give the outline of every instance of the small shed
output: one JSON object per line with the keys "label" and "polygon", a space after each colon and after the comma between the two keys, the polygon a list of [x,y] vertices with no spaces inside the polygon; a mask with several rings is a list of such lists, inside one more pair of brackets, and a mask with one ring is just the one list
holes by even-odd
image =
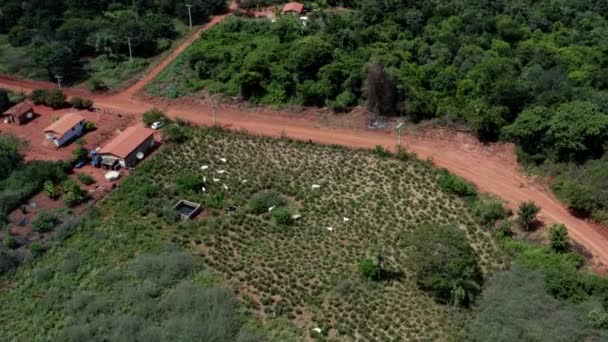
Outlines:
{"label": "small shed", "polygon": [[104,147],[99,150],[99,156],[101,156],[101,165],[112,169],[116,169],[120,167],[133,167],[153,149],[156,143],[154,139],[154,131],[142,126],[132,126],[125,130]]}
{"label": "small shed", "polygon": [[199,213],[201,209],[201,205],[196,203],[185,200],[180,200],[174,207],[174,208],[179,214],[183,220],[188,220],[193,218]]}
{"label": "small shed", "polygon": [[58,120],[54,122],[45,129],[44,132],[47,139],[53,141],[56,147],[60,147],[62,146],[71,140],[84,134],[86,119],[81,115],[74,113],[67,113]]}
{"label": "small shed", "polygon": [[292,13],[301,14],[302,14],[304,10],[304,6],[302,3],[296,2],[291,2],[284,5],[282,10],[282,14]]}
{"label": "small shed", "polygon": [[29,100],[24,101],[15,105],[2,114],[2,119],[6,124],[16,123],[20,125],[26,123],[31,120],[35,117],[34,106],[33,102]]}

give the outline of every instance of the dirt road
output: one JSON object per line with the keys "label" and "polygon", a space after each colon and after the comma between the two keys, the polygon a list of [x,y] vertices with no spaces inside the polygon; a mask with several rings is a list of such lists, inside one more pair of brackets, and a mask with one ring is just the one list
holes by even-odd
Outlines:
{"label": "dirt road", "polygon": [[[438,167],[443,167],[475,184],[480,190],[494,195],[506,201],[511,208],[515,208],[521,201],[532,200],[542,207],[540,218],[545,224],[562,223],[566,225],[572,238],[583,246],[593,255],[592,264],[595,269],[603,271],[608,263],[608,231],[593,223],[573,217],[568,210],[550,191],[530,179],[520,171],[512,144],[503,143],[482,145],[469,135],[436,129],[429,134],[405,134],[404,141],[407,150],[416,153],[421,159],[431,159]],[[217,109],[219,125],[236,130],[244,129],[251,133],[269,136],[285,136],[327,144],[336,144],[356,148],[372,148],[379,145],[389,148],[395,148],[396,136],[385,132],[374,132],[366,130],[362,124],[360,129],[338,129],[327,127],[313,114],[314,108],[302,114],[247,110],[229,106],[221,106]],[[83,94],[82,90],[65,89],[68,95],[86,95],[93,99],[97,107],[105,110],[139,115],[156,104],[174,118],[179,117],[198,125],[212,125],[212,120],[209,105],[201,103],[166,103],[157,99],[143,99],[136,96],[141,89],[192,43],[196,40],[197,33],[141,80],[124,92],[112,95]],[[52,83],[18,80],[0,75],[0,87],[27,92],[39,87],[53,87]],[[224,17],[215,17],[203,30],[219,22]]]}

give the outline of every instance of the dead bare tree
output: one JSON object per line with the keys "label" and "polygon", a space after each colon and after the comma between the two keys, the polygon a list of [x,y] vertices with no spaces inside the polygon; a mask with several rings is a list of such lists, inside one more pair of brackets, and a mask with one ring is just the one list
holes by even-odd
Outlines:
{"label": "dead bare tree", "polygon": [[379,116],[394,115],[398,113],[398,103],[399,101],[398,92],[395,79],[390,73],[386,71],[382,65],[378,63],[374,63],[369,68],[367,78],[367,108],[373,114],[370,120],[370,124],[372,127]]}

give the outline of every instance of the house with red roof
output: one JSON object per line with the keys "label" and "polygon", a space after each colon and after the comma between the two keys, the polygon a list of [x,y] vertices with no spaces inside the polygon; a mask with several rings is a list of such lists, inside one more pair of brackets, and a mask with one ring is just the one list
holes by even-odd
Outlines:
{"label": "house with red roof", "polygon": [[12,123],[24,124],[31,120],[35,117],[34,106],[33,102],[29,100],[24,101],[15,105],[0,115],[0,117],[4,122],[9,124]]}
{"label": "house with red roof", "polygon": [[296,2],[291,2],[286,4],[285,4],[282,10],[282,14],[293,13],[300,15],[304,10],[304,6],[302,3]]}
{"label": "house with red roof", "polygon": [[133,167],[153,149],[156,143],[154,139],[154,131],[142,126],[133,126],[126,129],[106,145],[97,152],[101,158],[101,165],[111,169],[116,169],[120,167]]}
{"label": "house with red roof", "polygon": [[45,129],[44,132],[47,139],[52,141],[56,147],[60,147],[72,140],[83,135],[85,129],[86,119],[81,115],[74,113],[69,113],[64,115]]}

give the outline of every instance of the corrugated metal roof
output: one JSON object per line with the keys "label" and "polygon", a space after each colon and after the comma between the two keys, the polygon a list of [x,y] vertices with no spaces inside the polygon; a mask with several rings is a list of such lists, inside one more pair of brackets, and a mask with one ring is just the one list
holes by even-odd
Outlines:
{"label": "corrugated metal roof", "polygon": [[291,12],[295,12],[300,13],[303,11],[304,7],[305,6],[301,3],[297,2],[292,2],[285,4],[282,10],[282,13]]}
{"label": "corrugated metal roof", "polygon": [[125,158],[135,150],[147,139],[154,134],[153,130],[140,126],[131,126],[125,130],[99,151],[100,154],[110,154],[120,158]]}
{"label": "corrugated metal roof", "polygon": [[77,126],[80,122],[85,121],[84,117],[78,114],[74,113],[68,113],[63,116],[58,120],[54,122],[45,129],[44,132],[52,132],[57,134],[61,136],[65,135],[68,131]]}
{"label": "corrugated metal roof", "polygon": [[6,115],[19,116],[26,113],[33,111],[33,104],[30,100],[26,100],[8,109],[4,114]]}

